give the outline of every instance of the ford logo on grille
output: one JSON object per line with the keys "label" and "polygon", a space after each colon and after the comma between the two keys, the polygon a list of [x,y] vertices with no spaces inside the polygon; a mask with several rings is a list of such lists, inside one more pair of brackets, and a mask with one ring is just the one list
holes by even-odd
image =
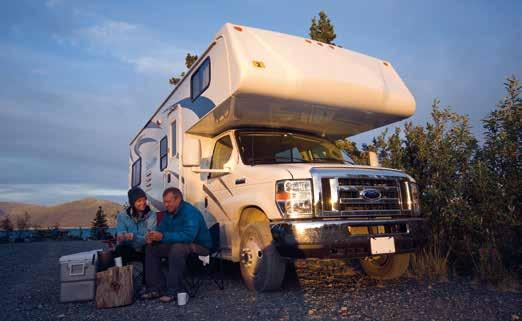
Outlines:
{"label": "ford logo on grille", "polygon": [[380,198],[381,198],[381,193],[379,190],[375,189],[365,189],[361,191],[360,194],[364,199],[371,200],[376,200]]}

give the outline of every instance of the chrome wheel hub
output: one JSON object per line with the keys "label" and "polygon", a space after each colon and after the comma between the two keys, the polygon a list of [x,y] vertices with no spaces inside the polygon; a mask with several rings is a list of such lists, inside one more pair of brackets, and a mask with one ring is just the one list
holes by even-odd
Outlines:
{"label": "chrome wheel hub", "polygon": [[250,238],[243,246],[240,252],[240,260],[242,265],[252,274],[255,267],[256,267],[258,262],[262,256],[262,251],[260,247],[254,239]]}

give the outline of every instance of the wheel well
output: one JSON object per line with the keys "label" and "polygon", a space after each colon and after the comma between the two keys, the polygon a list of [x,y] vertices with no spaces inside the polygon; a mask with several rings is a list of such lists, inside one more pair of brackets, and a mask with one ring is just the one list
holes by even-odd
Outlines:
{"label": "wheel well", "polygon": [[265,213],[258,207],[254,206],[244,208],[241,214],[238,226],[239,228],[239,234],[241,235],[247,226],[247,225],[252,223],[255,222],[268,222],[269,220]]}

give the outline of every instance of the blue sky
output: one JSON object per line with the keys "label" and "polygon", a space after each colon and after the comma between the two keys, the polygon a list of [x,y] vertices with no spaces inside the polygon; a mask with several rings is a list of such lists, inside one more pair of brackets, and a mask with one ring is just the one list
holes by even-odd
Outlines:
{"label": "blue sky", "polygon": [[[307,37],[310,19],[321,10],[325,10],[333,22],[338,38],[334,41],[346,48],[391,61],[416,98],[418,110],[411,120],[419,124],[428,120],[432,99],[437,98],[458,112],[469,115],[476,134],[481,135],[481,120],[504,94],[502,82],[511,74],[522,77],[522,1],[257,1],[140,1],[13,0],[4,1],[0,16],[0,200],[52,204],[85,197],[96,197],[124,201],[127,187],[127,158],[129,141],[171,89],[167,78],[184,70],[184,57],[187,52],[201,53],[225,21]],[[358,143],[369,142],[380,129],[354,137]]]}

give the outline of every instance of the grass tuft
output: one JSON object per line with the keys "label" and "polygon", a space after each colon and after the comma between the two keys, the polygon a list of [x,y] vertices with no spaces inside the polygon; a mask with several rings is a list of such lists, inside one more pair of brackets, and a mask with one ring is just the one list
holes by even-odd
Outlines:
{"label": "grass tuft", "polygon": [[411,255],[411,259],[410,270],[414,277],[420,280],[439,281],[444,282],[448,281],[448,254],[444,255],[443,256],[437,246],[429,246],[416,253]]}

